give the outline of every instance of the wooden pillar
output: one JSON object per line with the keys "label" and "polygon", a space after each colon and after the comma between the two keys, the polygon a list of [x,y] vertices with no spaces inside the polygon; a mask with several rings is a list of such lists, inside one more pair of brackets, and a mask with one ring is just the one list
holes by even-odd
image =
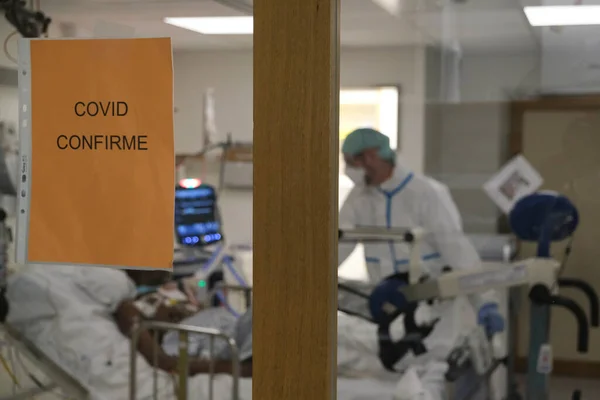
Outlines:
{"label": "wooden pillar", "polygon": [[254,267],[253,334],[253,398],[260,400],[332,400],[336,398],[337,286],[338,138],[339,74],[339,0],[254,0],[254,186],[253,207]]}

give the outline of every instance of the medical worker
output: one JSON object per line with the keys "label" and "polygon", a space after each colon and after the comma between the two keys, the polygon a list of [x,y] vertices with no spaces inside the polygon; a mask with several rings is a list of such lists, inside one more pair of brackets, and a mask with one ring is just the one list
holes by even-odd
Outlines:
{"label": "medical worker", "polygon": [[[426,233],[421,245],[423,264],[427,272],[434,277],[440,274],[446,265],[456,270],[480,267],[480,259],[474,247],[463,233],[461,218],[448,190],[443,184],[412,171],[397,160],[396,154],[390,147],[388,137],[374,129],[364,128],[349,133],[342,146],[342,151],[346,165],[346,174],[355,184],[341,208],[339,218],[340,229],[359,227],[405,228],[418,227],[425,229]],[[405,243],[384,242],[380,243],[364,243],[364,251],[369,279],[374,285],[393,273],[408,272],[409,246]],[[468,297],[476,312],[478,322],[490,336],[504,330],[504,321],[492,292]],[[353,251],[356,244],[340,242],[338,266],[342,264]],[[449,316],[446,323],[439,323],[440,331],[442,325],[451,326],[453,317]],[[461,322],[454,321],[455,327]]]}

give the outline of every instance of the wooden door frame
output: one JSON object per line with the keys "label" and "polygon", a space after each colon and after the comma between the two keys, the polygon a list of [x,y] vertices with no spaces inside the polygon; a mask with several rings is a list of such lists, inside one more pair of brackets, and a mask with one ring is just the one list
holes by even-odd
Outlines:
{"label": "wooden door frame", "polygon": [[339,130],[339,0],[254,0],[253,95],[253,314],[253,363],[252,398],[260,400],[331,400],[336,398],[337,288],[338,188]]}
{"label": "wooden door frame", "polygon": [[[571,95],[559,96],[545,96],[528,100],[514,101],[510,103],[510,125],[507,160],[521,153],[523,149],[524,122],[526,113],[532,111],[541,111],[578,112],[592,110],[600,110],[600,94],[596,95],[585,95],[575,96]],[[553,374],[567,377],[591,379],[600,379],[600,361],[554,359]],[[517,372],[526,373],[527,369],[527,356],[519,356],[519,342],[517,339],[516,348],[516,366]],[[518,322],[511,330],[518,339],[519,327]]]}

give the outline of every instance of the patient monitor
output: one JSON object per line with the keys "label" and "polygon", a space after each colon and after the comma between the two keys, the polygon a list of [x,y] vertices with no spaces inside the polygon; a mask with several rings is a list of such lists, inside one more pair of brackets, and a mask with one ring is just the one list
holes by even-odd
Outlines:
{"label": "patient monitor", "polygon": [[217,204],[217,197],[215,189],[211,186],[206,184],[202,184],[199,179],[182,179],[177,186],[175,192],[175,232],[177,243],[184,247],[203,247],[223,241],[222,225]]}
{"label": "patient monitor", "polygon": [[[175,236],[181,255],[174,260],[174,271],[176,275],[192,275],[197,281],[197,288],[196,292],[198,301],[205,300],[217,286],[221,285],[247,287],[247,280],[242,271],[237,268],[234,261],[235,247],[227,245],[222,228],[222,223],[217,201],[217,194],[214,187],[203,183],[197,179],[182,179],[178,184],[175,191]],[[219,297],[219,302],[225,302],[224,293],[217,292],[215,296]]]}

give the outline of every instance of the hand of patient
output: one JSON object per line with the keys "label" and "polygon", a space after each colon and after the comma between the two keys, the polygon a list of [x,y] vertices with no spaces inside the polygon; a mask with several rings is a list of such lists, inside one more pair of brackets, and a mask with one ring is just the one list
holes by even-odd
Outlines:
{"label": "hand of patient", "polygon": [[[195,359],[190,361],[190,375],[193,376],[201,374],[206,374],[210,372],[210,361],[203,359]],[[232,362],[228,360],[216,360],[212,367],[212,371],[217,374],[233,374],[232,366]],[[248,378],[252,377],[253,370],[252,369],[252,359],[240,363],[239,370],[239,376],[243,378]]]}
{"label": "hand of patient", "polygon": [[172,306],[168,306],[162,303],[158,305],[158,306],[154,315],[152,319],[161,322],[178,323],[189,316],[189,312],[183,307],[180,307],[176,305]]}

